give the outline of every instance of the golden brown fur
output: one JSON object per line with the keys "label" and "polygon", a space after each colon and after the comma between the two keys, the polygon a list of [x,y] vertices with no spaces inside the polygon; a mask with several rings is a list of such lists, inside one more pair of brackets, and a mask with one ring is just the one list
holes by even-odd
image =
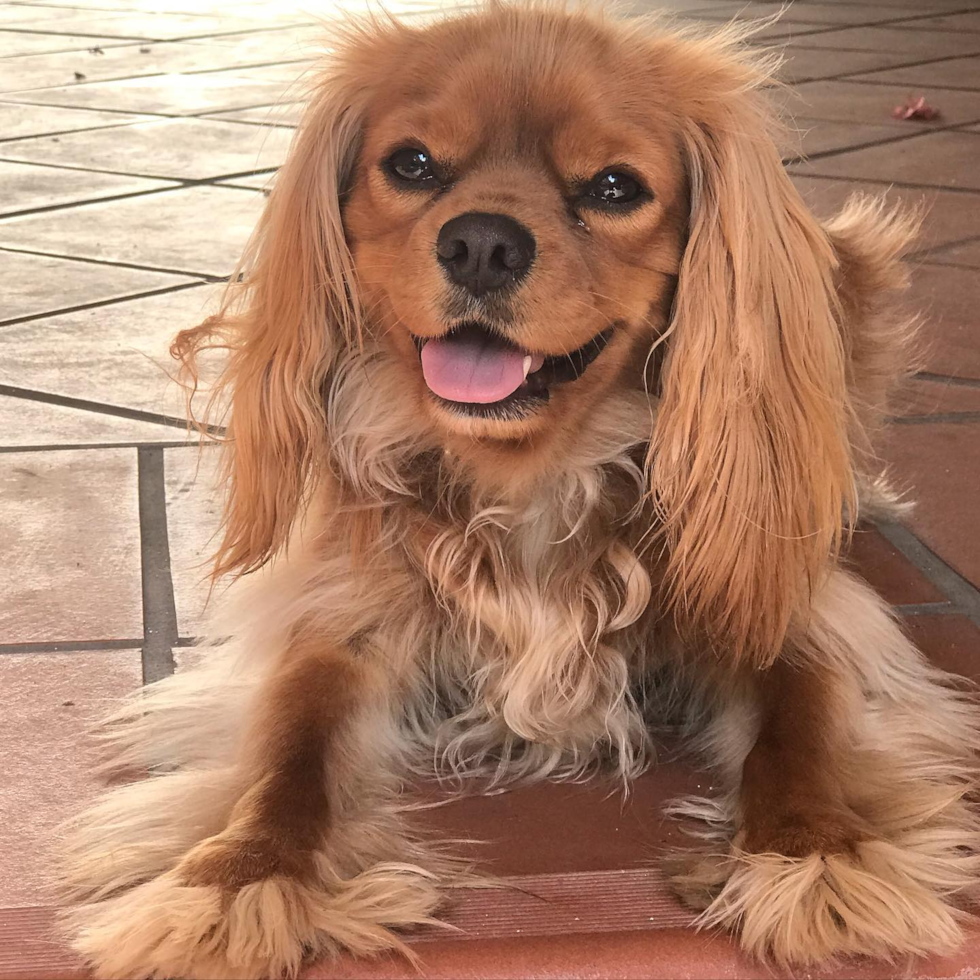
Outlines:
{"label": "golden brown fur", "polygon": [[[116,766],[166,766],[167,771],[113,791],[79,820],[67,843],[66,874],[75,942],[104,977],[292,975],[306,954],[347,948],[361,954],[401,943],[389,929],[428,921],[460,869],[406,828],[394,775],[408,767],[498,779],[577,775],[602,764],[629,778],[649,761],[649,725],[677,708],[724,787],[721,797],[680,803],[677,810],[708,822],[707,849],[685,857],[675,879],[684,896],[706,907],[703,922],[735,929],[750,952],[800,964],[854,951],[884,956],[946,948],[959,939],[956,897],[978,881],[978,822],[967,796],[975,784],[978,736],[972,704],[920,659],[875,595],[837,566],[837,550],[865,492],[881,487],[869,442],[891,384],[906,364],[910,326],[889,307],[914,221],[858,199],[824,227],[809,213],[780,165],[766,93],[772,60],[744,48],[736,28],[708,36],[542,3],[498,4],[420,28],[384,19],[348,28],[314,86],[306,117],[221,313],[174,343],[190,374],[203,348],[227,345],[230,360],[215,398],[230,401],[225,530],[215,574],[253,572],[214,630],[225,641],[203,667],[163,683],[117,714],[109,731]],[[608,344],[579,377],[551,387],[549,400],[518,416],[463,412],[429,394],[415,347],[478,315],[523,350],[559,358],[610,330]],[[505,296],[473,301],[448,283],[433,253],[441,227],[465,212],[504,212],[532,231],[538,248],[530,274]],[[623,212],[580,207],[572,188],[608,166],[629,167],[649,190],[641,206]],[[384,170],[393,148],[421,143],[446,171],[439,191],[405,191]]]}

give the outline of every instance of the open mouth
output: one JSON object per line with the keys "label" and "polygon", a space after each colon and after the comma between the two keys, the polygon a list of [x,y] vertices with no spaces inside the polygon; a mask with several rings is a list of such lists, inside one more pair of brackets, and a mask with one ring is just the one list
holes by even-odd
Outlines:
{"label": "open mouth", "polygon": [[456,327],[444,337],[430,339],[412,336],[420,355],[424,379],[429,389],[444,403],[465,414],[495,417],[517,417],[550,398],[550,389],[555,385],[576,380],[604,349],[612,332],[612,327],[598,334],[581,347],[566,354],[546,355],[520,348],[478,321],[468,321]]}

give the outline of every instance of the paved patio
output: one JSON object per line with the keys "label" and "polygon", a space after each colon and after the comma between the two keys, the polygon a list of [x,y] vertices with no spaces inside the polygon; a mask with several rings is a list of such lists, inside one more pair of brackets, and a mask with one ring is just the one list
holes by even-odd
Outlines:
{"label": "paved patio", "polygon": [[[51,915],[42,898],[43,849],[53,826],[91,792],[83,731],[112,698],[178,670],[200,625],[204,596],[200,575],[218,510],[208,483],[209,463],[182,429],[182,399],[167,377],[166,348],[173,333],[200,320],[221,277],[228,274],[257,215],[300,112],[295,83],[325,41],[307,13],[330,14],[332,4],[172,0],[45,0],[0,3],[0,550],[5,568],[0,580],[0,770],[0,978],[84,975],[48,933]],[[926,313],[927,356],[922,371],[908,386],[883,448],[897,478],[920,503],[905,523],[860,532],[852,556],[867,578],[897,607],[914,637],[936,662],[980,680],[980,182],[980,0],[800,0],[762,36],[787,48],[786,79],[794,84],[791,107],[803,135],[786,162],[816,211],[827,214],[853,190],[888,191],[891,198],[931,205],[913,272],[913,298]],[[425,976],[779,977],[742,959],[725,938],[694,935],[648,859],[673,833],[656,815],[658,802],[702,778],[672,762],[645,776],[625,809],[602,788],[543,786],[432,810],[426,820],[454,835],[491,838],[479,858],[498,875],[519,876],[518,889],[474,895],[452,913],[468,937],[419,943]],[[680,15],[714,21],[773,13],[775,4],[676,0]],[[905,964],[903,976],[980,976],[980,932],[972,946],[951,960]],[[413,976],[403,963],[325,964],[310,971],[316,977]],[[942,114],[932,121],[896,121],[891,110],[911,93],[924,95]],[[848,977],[896,975],[894,970],[853,963],[837,972]]]}

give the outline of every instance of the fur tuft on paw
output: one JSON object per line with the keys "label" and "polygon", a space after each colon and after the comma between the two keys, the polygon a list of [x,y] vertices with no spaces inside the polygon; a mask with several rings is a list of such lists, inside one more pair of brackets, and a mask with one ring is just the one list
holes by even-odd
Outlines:
{"label": "fur tuft on paw", "polygon": [[103,980],[213,980],[294,977],[307,957],[336,954],[345,949],[360,957],[394,949],[412,958],[411,952],[391,929],[437,924],[432,915],[440,901],[436,881],[420,868],[401,864],[378,865],[348,880],[336,881],[330,886],[302,884],[286,877],[273,877],[246,885],[230,895],[216,887],[186,884],[172,871],[106,900],[77,907],[67,914],[65,924],[74,938],[74,945]]}

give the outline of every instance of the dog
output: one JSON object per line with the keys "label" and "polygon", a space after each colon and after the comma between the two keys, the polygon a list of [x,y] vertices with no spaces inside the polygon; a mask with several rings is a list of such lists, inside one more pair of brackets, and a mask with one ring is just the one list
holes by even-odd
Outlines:
{"label": "dog", "polygon": [[66,928],[100,978],[294,976],[307,956],[405,948],[397,930],[435,919],[447,886],[467,876],[450,852],[413,834],[398,796],[406,773],[427,769],[499,783],[607,770],[626,782],[650,762],[651,730],[678,725],[714,772],[718,796],[680,801],[674,812],[705,822],[702,842],[671,866],[674,884],[707,926],[731,929],[751,955],[800,966],[851,953],[884,957],[948,950],[961,941],[961,900],[978,881],[977,717],[971,694],[919,656],[882,602],[838,557],[861,508],[888,502],[870,442],[911,355],[914,324],[901,310],[902,261],[917,219],[858,197],[826,224],[811,215],[782,168],[770,92],[774,60],[731,25],[713,34],[548,2],[495,2],[423,25],[379,17],[338,30],[294,143],[219,314],[178,336],[173,349],[192,379],[202,351],[223,346],[229,359],[214,396],[228,405],[227,506],[214,573],[240,580],[205,663],[154,686],[115,714],[106,730],[114,771],[139,771],[76,820],[65,842]]}

